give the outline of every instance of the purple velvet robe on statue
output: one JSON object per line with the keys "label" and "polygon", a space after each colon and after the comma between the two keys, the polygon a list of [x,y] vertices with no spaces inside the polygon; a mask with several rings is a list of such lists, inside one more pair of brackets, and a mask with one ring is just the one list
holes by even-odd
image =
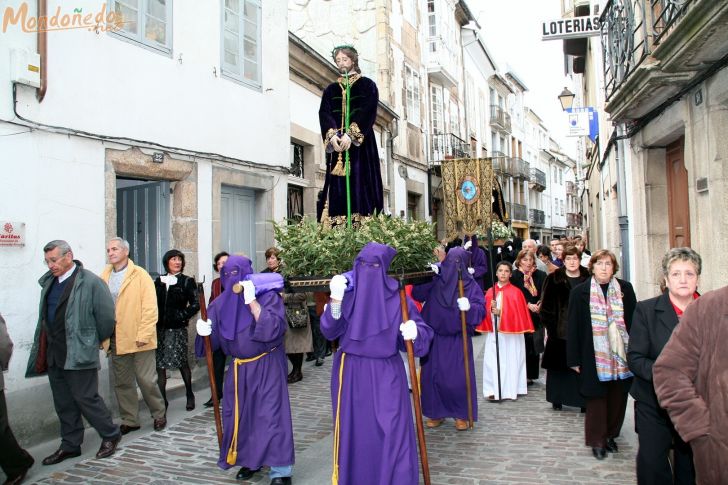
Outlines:
{"label": "purple velvet robe on statue", "polygon": [[[416,485],[418,481],[417,449],[411,402],[405,371],[399,352],[406,350],[399,328],[402,318],[397,281],[385,274],[396,251],[389,246],[371,242],[364,247],[355,260],[352,274],[354,290],[346,293],[342,305],[342,316],[337,320],[332,317],[330,303],[321,318],[321,331],[328,340],[339,338],[339,348],[334,357],[331,386],[332,404],[335,427],[339,407],[339,448],[338,459],[339,485]],[[421,356],[427,353],[433,332],[423,321],[413,301],[408,299],[409,318],[417,323],[418,335],[413,344],[415,355]],[[339,375],[343,360],[340,408],[339,404]]]}
{"label": "purple velvet robe on statue", "polygon": [[[244,301],[243,293],[236,294],[232,290],[234,284],[252,271],[250,259],[240,256],[230,256],[221,271],[222,285],[226,290],[209,305],[208,317],[212,322],[211,342],[213,351],[221,349],[225,355],[243,359],[255,357],[266,352],[271,352],[255,361],[238,365],[238,379],[236,388],[234,380],[234,362],[230,364],[225,376],[224,391],[222,403],[223,443],[217,466],[223,469],[240,466],[256,469],[264,465],[273,466],[285,466],[294,464],[294,450],[292,424],[287,383],[287,362],[283,341],[284,334],[288,326],[281,296],[276,291],[268,291],[256,296],[262,310],[257,323]],[[239,419],[237,445],[237,459],[234,465],[228,464],[226,458],[232,442],[234,425],[235,397],[236,390],[238,395],[238,409]],[[204,357],[203,339],[198,335],[195,344],[197,357]]]}
{"label": "purple velvet robe on statue", "polygon": [[[350,85],[350,125],[357,126],[363,138],[358,146],[356,137],[352,136],[353,143],[349,149],[350,167],[351,214],[366,216],[383,210],[383,190],[380,169],[380,160],[373,128],[378,108],[378,88],[372,79],[357,75]],[[346,177],[331,175],[331,171],[337,162],[339,154],[328,144],[326,148],[326,172],[322,198],[318,201],[317,220],[321,221],[324,204],[328,201],[328,216],[334,218],[347,215]],[[329,130],[335,130],[339,135],[343,134],[342,113],[342,92],[344,84],[339,77],[340,82],[331,83],[324,91],[321,101],[319,115],[322,137],[326,143]],[[331,222],[342,222],[335,220]]]}
{"label": "purple velvet robe on statue", "polygon": [[434,337],[430,351],[426,357],[420,359],[421,369],[422,408],[424,415],[434,419],[450,417],[467,420],[468,416],[461,321],[460,312],[457,305],[458,291],[458,266],[461,270],[464,286],[464,295],[470,300],[470,310],[466,312],[469,354],[469,365],[473,411],[473,418],[477,421],[477,388],[474,367],[474,357],[471,337],[474,333],[474,329],[484,317],[484,294],[467,270],[470,259],[469,253],[462,248],[457,247],[450,250],[441,265],[439,274],[431,282],[413,287],[412,295],[416,300],[425,302],[422,313],[424,320],[434,331]]}

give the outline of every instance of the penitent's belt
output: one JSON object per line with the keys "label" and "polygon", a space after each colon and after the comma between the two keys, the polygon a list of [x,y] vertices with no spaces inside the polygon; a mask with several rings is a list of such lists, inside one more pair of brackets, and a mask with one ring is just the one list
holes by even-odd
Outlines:
{"label": "penitent's belt", "polygon": [[270,350],[254,357],[242,359],[236,358],[233,360],[235,395],[234,428],[231,443],[226,460],[229,465],[235,465],[237,458],[237,447],[239,423],[239,415],[238,384],[238,366],[244,364],[256,361],[276,350],[277,346]]}

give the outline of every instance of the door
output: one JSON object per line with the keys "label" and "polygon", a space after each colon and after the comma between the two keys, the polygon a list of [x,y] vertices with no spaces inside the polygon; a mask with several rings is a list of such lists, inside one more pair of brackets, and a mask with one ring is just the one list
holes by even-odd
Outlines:
{"label": "door", "polygon": [[221,250],[225,250],[231,254],[242,253],[249,257],[254,264],[256,259],[255,214],[255,194],[252,190],[233,187],[223,186],[221,192]]}
{"label": "door", "polygon": [[688,176],[684,161],[684,138],[682,137],[667,147],[666,162],[668,207],[670,247],[690,247],[690,221],[688,191]]}
{"label": "door", "polygon": [[124,179],[117,179],[117,234],[128,241],[130,245],[130,258],[138,265],[146,269],[153,278],[163,272],[162,257],[164,253],[170,249],[170,218],[169,214],[170,186],[168,181],[154,182]]}

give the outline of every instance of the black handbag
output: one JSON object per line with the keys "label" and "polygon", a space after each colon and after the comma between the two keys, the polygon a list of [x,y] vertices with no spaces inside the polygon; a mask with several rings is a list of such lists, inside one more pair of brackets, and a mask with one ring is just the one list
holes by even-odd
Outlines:
{"label": "black handbag", "polygon": [[304,328],[308,325],[309,318],[308,309],[304,306],[294,307],[290,307],[286,306],[286,314],[289,327],[293,329]]}

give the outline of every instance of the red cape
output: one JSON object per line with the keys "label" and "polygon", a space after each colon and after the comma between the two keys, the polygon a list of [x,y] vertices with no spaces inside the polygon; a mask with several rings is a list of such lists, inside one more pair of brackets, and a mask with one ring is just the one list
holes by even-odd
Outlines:
{"label": "red cape", "polygon": [[486,316],[475,330],[481,332],[493,332],[493,326],[491,310],[494,299],[494,289],[498,294],[502,293],[502,300],[501,315],[498,321],[498,327],[499,333],[517,334],[534,332],[533,324],[528,310],[526,301],[521,291],[509,283],[500,289],[497,283],[487,291],[485,295],[486,305]]}

